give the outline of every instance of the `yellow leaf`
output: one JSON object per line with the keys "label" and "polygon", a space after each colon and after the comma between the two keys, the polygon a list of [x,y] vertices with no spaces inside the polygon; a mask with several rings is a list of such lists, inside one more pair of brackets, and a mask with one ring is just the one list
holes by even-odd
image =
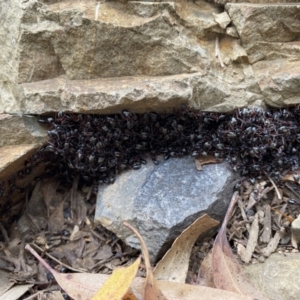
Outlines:
{"label": "yellow leaf", "polygon": [[139,267],[141,260],[140,256],[133,264],[128,267],[124,267],[116,269],[106,282],[102,286],[100,290],[96,293],[92,300],[108,300],[106,299],[114,300],[118,300],[125,296],[132,282],[135,277]]}

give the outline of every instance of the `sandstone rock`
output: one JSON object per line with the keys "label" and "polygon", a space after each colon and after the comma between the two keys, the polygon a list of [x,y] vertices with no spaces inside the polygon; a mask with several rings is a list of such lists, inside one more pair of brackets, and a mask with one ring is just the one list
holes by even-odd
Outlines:
{"label": "sandstone rock", "polygon": [[262,4],[241,4],[227,3],[226,9],[241,38],[242,44],[250,58],[250,62],[256,62],[260,56],[260,59],[271,60],[279,58],[299,59],[299,43],[295,42],[300,32],[300,20],[295,16],[299,15],[299,4],[280,4],[268,5],[268,3]]}
{"label": "sandstone rock", "polygon": [[299,61],[288,61],[281,59],[270,61],[260,61],[254,64],[253,67],[254,72],[265,100],[268,105],[280,107],[286,105],[296,104],[300,102],[299,90],[300,78],[300,65]]}
{"label": "sandstone rock", "polygon": [[231,21],[229,15],[228,16],[227,12],[222,12],[224,13],[217,14],[213,13],[214,18],[217,23],[219,24],[222,29],[226,29],[227,25],[229,25]]}
{"label": "sandstone rock", "polygon": [[247,59],[242,48],[235,39],[221,39],[221,51],[224,51],[223,58],[230,70],[222,70],[213,54],[216,34],[226,33],[214,20],[214,14],[221,13],[220,8],[204,1],[190,2],[146,2],[142,1],[108,2],[96,4],[92,1],[48,1],[44,4],[35,0],[20,3],[10,0],[0,14],[10,9],[15,12],[10,16],[17,21],[12,24],[4,17],[8,38],[15,41],[16,53],[7,44],[3,49],[3,72],[8,76],[2,83],[0,94],[0,111],[21,114],[39,114],[62,110],[74,112],[107,113],[116,113],[123,109],[135,111],[155,110],[162,111],[184,103],[198,109],[218,111],[231,111],[237,107],[245,106],[261,98],[254,77],[246,75]]}
{"label": "sandstone rock", "polygon": [[[39,23],[25,23],[19,46],[22,50],[20,57],[21,62],[19,82],[30,82],[57,77],[63,72],[70,79],[92,79],[102,77],[114,77],[138,75],[148,75],[153,76],[187,73],[199,70],[205,66],[205,49],[191,39],[185,39],[184,43],[177,37],[185,35],[182,28],[168,12],[168,10],[161,10],[160,13],[148,18],[125,13],[113,5],[100,4],[99,13],[96,20],[91,12],[95,10],[95,1],[88,1],[83,5],[81,1],[72,1],[72,5],[62,2],[51,4],[45,7],[45,11],[36,10],[35,15],[43,21]],[[41,73],[40,69],[49,70],[48,64],[52,66],[57,66],[53,72],[46,72],[47,78]],[[54,58],[56,62],[48,60],[44,57]],[[48,51],[52,50],[52,54]]]}
{"label": "sandstone rock", "polygon": [[[37,114],[52,111],[69,111],[89,113],[113,113],[120,112],[124,109],[129,109],[134,112],[157,111],[163,111],[170,110],[175,107],[179,107],[183,103],[187,103],[191,106],[197,109],[220,111],[232,111],[237,107],[241,107],[247,105],[249,98],[248,92],[254,92],[259,93],[259,89],[253,78],[252,74],[248,74],[246,68],[230,68],[220,71],[219,76],[223,78],[217,79],[211,74],[204,78],[203,73],[183,74],[171,76],[153,77],[139,76],[129,77],[71,81],[63,77],[56,79],[46,80],[33,83],[26,83],[22,84],[23,92],[22,106],[26,109],[23,112]],[[211,100],[212,98],[216,100],[212,104]],[[217,108],[220,104],[222,108]],[[251,97],[251,101],[255,100]]]}
{"label": "sandstone rock", "polygon": [[[248,57],[246,52],[237,39],[230,37],[226,37],[221,40],[220,44],[221,54],[225,59],[229,59],[233,62],[247,63],[248,61]],[[229,62],[226,63],[229,64]]]}
{"label": "sandstone rock", "polygon": [[131,170],[121,174],[113,185],[105,186],[99,186],[95,217],[95,221],[99,222],[133,247],[139,248],[139,240],[121,224],[126,221],[135,226],[143,237],[148,247],[152,261],[156,260],[179,234],[197,218],[205,213],[218,220],[222,219],[226,211],[227,205],[230,200],[237,175],[231,171],[226,163],[204,166],[201,172],[196,170],[193,158],[189,157],[175,158],[166,161],[162,161],[157,167],[150,163],[138,170]]}
{"label": "sandstone rock", "polygon": [[251,280],[255,285],[257,289],[265,293],[270,299],[275,300],[295,300],[299,299],[300,291],[299,282],[300,270],[300,266],[299,253],[289,253],[281,254],[275,253],[270,256],[264,263],[254,264],[243,267],[245,271]]}
{"label": "sandstone rock", "polygon": [[220,26],[215,20],[214,14],[217,14],[221,12],[218,7],[204,1],[197,1],[194,5],[193,2],[183,1],[176,1],[176,7],[175,5],[176,12],[184,26],[194,35],[199,39],[208,40],[214,39],[218,33],[224,33],[224,29],[220,27]]}
{"label": "sandstone rock", "polygon": [[226,28],[226,34],[233,37],[238,38],[239,36],[237,32],[235,27],[231,26],[230,26]]}
{"label": "sandstone rock", "polygon": [[[25,160],[30,158],[40,146],[39,144],[34,144],[26,145],[21,145],[5,146],[0,148],[0,221],[4,224],[9,224],[22,210],[24,202],[21,201],[22,197],[24,199],[26,190],[24,188],[29,184],[33,187],[36,182],[34,178],[41,175],[44,171],[45,165],[41,164],[34,168],[28,167],[26,175],[24,164]],[[22,175],[18,172],[22,170]]]}
{"label": "sandstone rock", "polygon": [[24,166],[24,161],[28,158],[39,148],[39,144],[31,144],[27,145],[18,145],[1,147],[0,156],[0,179],[2,179],[11,175]]}
{"label": "sandstone rock", "polygon": [[20,116],[4,114],[0,114],[0,147],[8,145],[33,144],[39,142],[43,142],[44,138],[43,138],[46,134],[46,130],[39,125],[36,117],[29,116],[25,116],[21,117]]}

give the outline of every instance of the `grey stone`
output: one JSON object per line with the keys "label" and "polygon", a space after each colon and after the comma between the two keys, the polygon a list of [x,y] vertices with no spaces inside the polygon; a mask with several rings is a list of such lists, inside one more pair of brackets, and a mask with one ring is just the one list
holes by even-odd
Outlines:
{"label": "grey stone", "polygon": [[257,289],[261,291],[272,300],[299,300],[300,288],[299,282],[300,274],[300,253],[286,253],[282,254],[274,253],[263,263],[253,264],[243,267],[244,270],[253,284],[254,284]]}
{"label": "grey stone", "polygon": [[237,175],[231,171],[226,163],[207,165],[203,167],[203,171],[197,171],[193,158],[189,157],[175,158],[161,162],[157,167],[150,162],[139,170],[130,170],[118,176],[114,185],[99,186],[95,217],[95,221],[99,222],[133,247],[139,248],[139,240],[122,224],[125,220],[135,226],[145,240],[153,262],[160,257],[173,240],[198,217],[205,213],[218,220],[222,219],[232,195],[233,188]]}

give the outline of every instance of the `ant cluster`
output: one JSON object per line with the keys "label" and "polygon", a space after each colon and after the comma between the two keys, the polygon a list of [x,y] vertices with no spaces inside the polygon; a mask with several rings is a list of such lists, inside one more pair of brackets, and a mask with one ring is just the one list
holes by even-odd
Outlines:
{"label": "ant cluster", "polygon": [[211,155],[220,160],[226,159],[234,170],[253,181],[257,178],[266,174],[273,178],[276,182],[280,182],[280,175],[285,171],[295,171],[295,181],[299,180],[297,173],[299,167],[300,133],[300,105],[290,109],[270,110],[266,111],[261,108],[245,108],[238,110],[232,115],[196,111],[183,106],[172,113],[152,113],[136,114],[125,110],[121,114],[107,115],[92,115],[72,114],[59,112],[55,118],[40,118],[40,122],[51,124],[51,128],[48,132],[49,139],[47,145],[39,150],[38,155],[41,160],[51,163],[55,163],[61,173],[72,179],[76,174],[80,174],[85,181],[91,181],[101,183],[113,183],[117,174],[126,169],[138,169],[146,163],[145,154],[149,153],[154,163],[158,164],[157,155],[163,155],[165,159],[190,155],[194,157]]}
{"label": "ant cluster", "polygon": [[[267,175],[280,184],[280,176],[289,171],[293,171],[295,181],[299,181],[298,173],[300,152],[300,105],[289,109],[273,109],[266,111],[261,108],[245,108],[238,110],[233,115],[198,111],[183,106],[172,113],[150,113],[136,114],[125,110],[121,114],[105,115],[77,114],[60,112],[54,117],[40,117],[39,122],[49,124],[48,139],[47,145],[43,147],[26,162],[26,167],[17,177],[29,174],[32,168],[42,162],[48,166],[47,177],[57,171],[67,179],[72,180],[76,175],[80,175],[83,180],[90,183],[108,184],[114,182],[116,175],[127,169],[139,169],[146,161],[146,155],[150,155],[154,164],[158,164],[158,156],[163,155],[164,159],[189,155],[194,157],[212,155],[218,160],[225,160],[230,164],[234,171],[239,172],[243,178],[249,178],[252,184],[257,179]],[[4,196],[3,191],[3,181],[0,187],[0,197]],[[13,182],[12,189],[18,190]]]}

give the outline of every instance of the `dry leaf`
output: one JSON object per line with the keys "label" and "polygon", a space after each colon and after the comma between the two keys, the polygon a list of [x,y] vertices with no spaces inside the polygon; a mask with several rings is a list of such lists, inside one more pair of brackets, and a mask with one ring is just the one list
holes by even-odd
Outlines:
{"label": "dry leaf", "polygon": [[207,157],[201,156],[203,157],[195,158],[195,162],[197,170],[201,171],[202,170],[202,166],[206,164],[213,164],[218,163],[221,161],[217,161],[214,157],[215,156],[205,156]]}
{"label": "dry leaf", "polygon": [[[221,300],[219,299],[226,300],[253,300],[253,298],[245,296],[240,295],[235,293],[223,290],[214,289],[214,288],[192,285],[175,282],[161,281],[157,281],[157,285],[160,290],[166,295],[168,300]],[[138,291],[142,288],[143,282],[143,278],[135,278],[133,285]]]}
{"label": "dry leaf", "polygon": [[212,252],[210,251],[204,258],[199,269],[197,281],[198,285],[206,287],[216,288],[213,280],[212,259]]}
{"label": "dry leaf", "polygon": [[[139,266],[141,262],[140,256],[133,264],[128,267],[124,267],[116,269],[106,282],[102,285],[100,290],[96,293],[92,300],[108,300],[106,299],[114,300],[118,300],[122,298],[127,292],[131,284],[137,273]],[[130,299],[133,299],[131,294]]]}
{"label": "dry leaf", "polygon": [[30,245],[26,245],[25,249],[29,251],[44,265],[46,269],[50,271],[55,278],[57,282],[61,287],[71,298],[85,300],[90,300],[104,283],[107,279],[107,277],[104,277],[99,274],[77,273],[60,273],[53,269],[37,254],[35,250],[30,247]]}
{"label": "dry leaf", "polygon": [[127,227],[132,230],[139,239],[141,244],[141,249],[143,254],[145,266],[146,268],[146,279],[144,289],[144,295],[143,299],[146,300],[167,300],[160,290],[156,287],[156,281],[154,278],[152,270],[150,263],[150,259],[148,250],[145,243],[143,239],[137,230],[127,222],[122,223]]}
{"label": "dry leaf", "polygon": [[197,239],[199,235],[216,226],[220,223],[219,222],[211,218],[206,214],[199,218],[186,229],[182,232],[180,236],[175,240],[172,246],[157,265],[154,270],[154,277],[158,280],[164,280],[185,283],[186,278],[188,270],[190,256],[192,248]]}
{"label": "dry leaf", "polygon": [[260,292],[255,289],[244,275],[239,264],[239,263],[233,254],[230,246],[227,240],[226,235],[226,229],[229,218],[237,200],[238,196],[238,192],[235,192],[232,198],[220,230],[215,240],[214,245],[212,251],[212,258],[213,272],[214,282],[217,288],[234,292],[243,295],[260,299],[268,299]]}
{"label": "dry leaf", "polygon": [[14,282],[10,281],[9,276],[9,272],[2,270],[0,270],[0,300],[2,295],[14,285]]}
{"label": "dry leaf", "polygon": [[[282,177],[281,178],[282,181],[290,181],[297,182],[294,177],[295,173],[294,172],[292,173],[288,173]],[[300,170],[298,170],[297,173],[298,176],[300,176]]]}
{"label": "dry leaf", "polygon": [[20,299],[20,297],[28,291],[28,289],[32,287],[34,285],[32,284],[27,284],[25,285],[17,285],[13,287],[0,296],[0,300],[16,300]]}
{"label": "dry leaf", "polygon": [[53,291],[49,292],[44,292],[41,296],[40,294],[40,299],[55,300],[64,300],[64,298],[61,292],[59,291]]}
{"label": "dry leaf", "polygon": [[[95,274],[73,273],[65,274],[59,273],[50,267],[29,245],[26,245],[26,249],[30,251],[54,276],[59,284],[69,295],[71,297],[75,299],[90,300],[100,287],[109,279],[109,275],[101,274]],[[250,300],[251,298],[239,295],[235,293],[226,291],[221,291],[213,288],[191,285],[174,282],[160,281],[156,281],[157,286],[166,295],[168,300],[180,300],[184,299],[191,300],[199,300],[199,295],[201,295],[201,300]],[[131,286],[135,294],[142,295],[145,285],[146,280],[143,278],[135,278]],[[135,298],[130,298],[132,295],[129,291],[123,300],[132,300]],[[166,297],[162,298],[166,300]]]}
{"label": "dry leaf", "polygon": [[113,256],[113,255],[112,251],[111,246],[107,245],[103,245],[99,250],[98,248],[97,254],[94,256],[92,257],[96,260],[102,260],[107,259]]}
{"label": "dry leaf", "polygon": [[42,182],[42,186],[41,187],[44,197],[44,201],[46,205],[47,209],[47,215],[49,219],[50,214],[53,195],[54,195],[60,183],[61,182],[54,178]]}

